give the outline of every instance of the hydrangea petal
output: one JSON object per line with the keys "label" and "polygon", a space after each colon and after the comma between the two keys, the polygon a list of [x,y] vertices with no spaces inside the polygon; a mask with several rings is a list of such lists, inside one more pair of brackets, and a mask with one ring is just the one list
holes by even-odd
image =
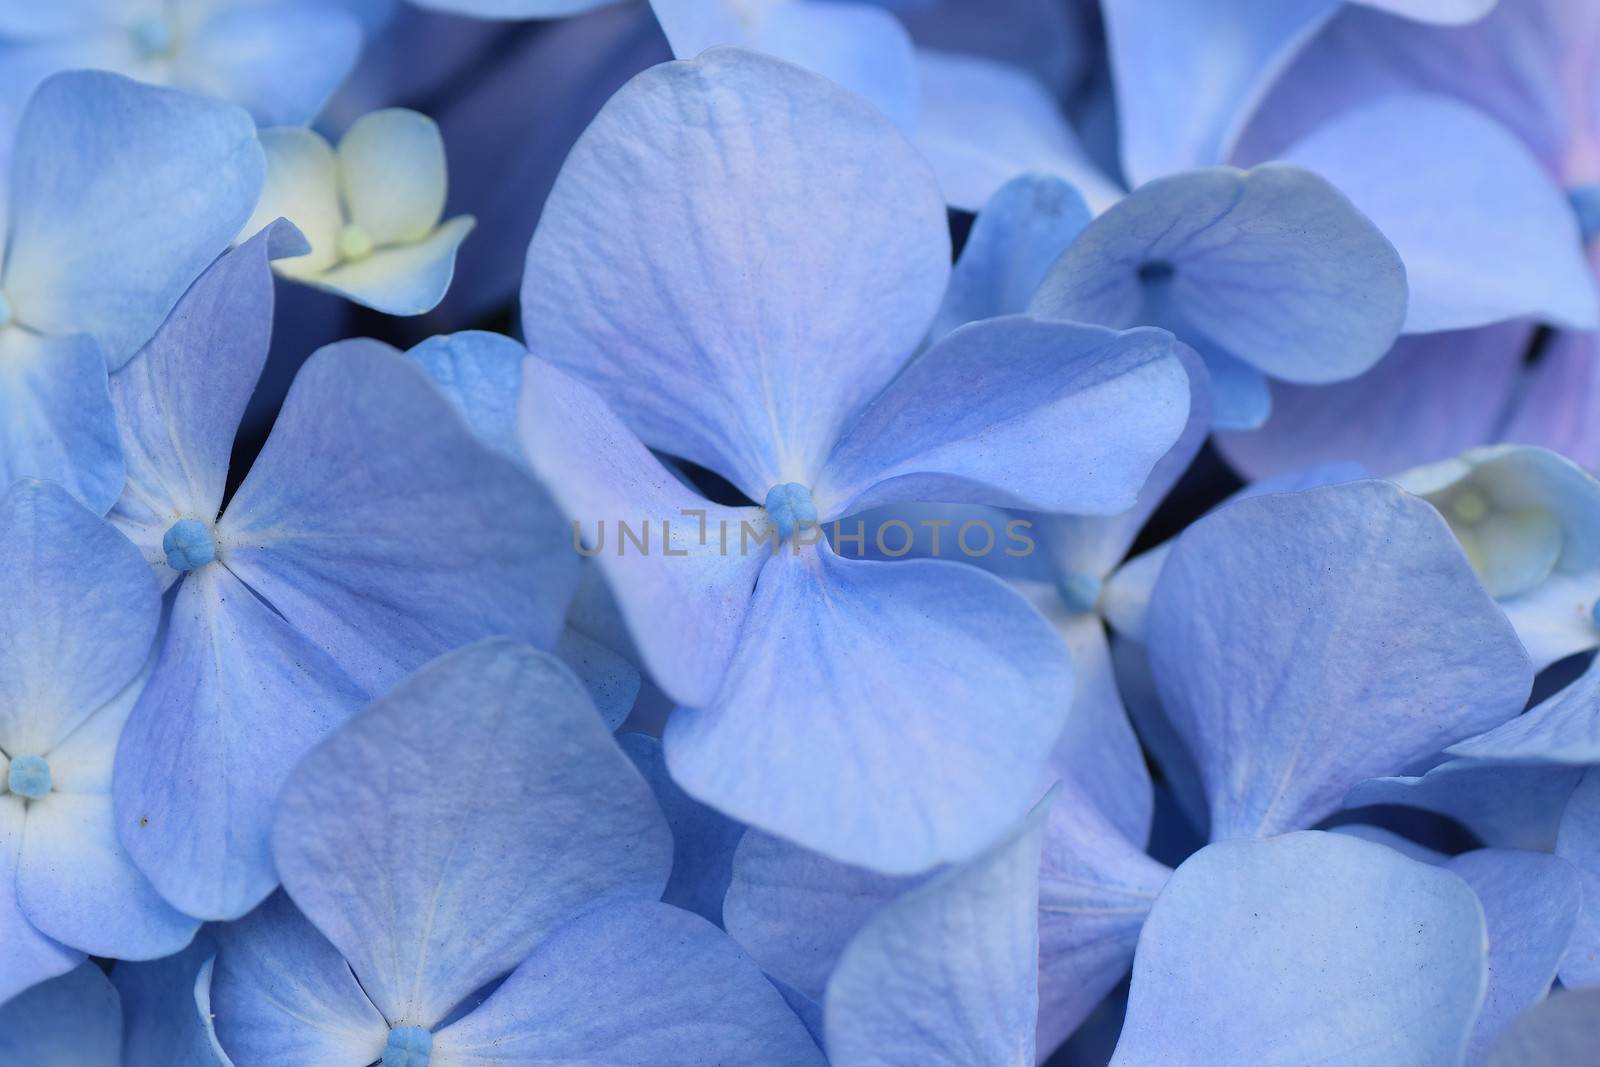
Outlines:
{"label": "hydrangea petal", "polygon": [[148,568],[128,540],[54,484],[22,481],[0,500],[0,646],[0,747],[12,757],[47,754],[134,679],[150,654],[160,621],[160,599]]}
{"label": "hydrangea petal", "polygon": [[141,548],[165,586],[177,580],[179,574],[167,565],[162,540],[172,524],[185,516],[212,523],[221,509],[235,435],[269,352],[275,295],[269,258],[305,245],[293,227],[280,219],[213,264],[187,292],[148,344],[111,381],[111,394],[129,478],[111,518]]}
{"label": "hydrangea petal", "polygon": [[[571,151],[529,249],[522,291],[522,320],[533,350],[593,386],[647,445],[717,471],[757,501],[775,484],[810,483],[843,426],[888,382],[923,338],[949,278],[950,251],[944,206],[927,165],[871,105],[816,76],[773,59],[732,49],[713,49],[696,60],[654,66],[613,97]],[[821,199],[830,205],[822,216],[809,209]]]}
{"label": "hydrangea petal", "polygon": [[1022,824],[981,855],[937,875],[893,901],[872,916],[845,949],[829,982],[824,1002],[825,1041],[834,1067],[889,1067],[910,1062],[938,1067],[1033,1063],[1038,994],[1040,849],[1050,797],[1046,799]]}
{"label": "hydrangea petal", "polygon": [[491,640],[445,655],[386,693],[301,762],[284,790],[273,830],[273,853],[287,891],[351,964],[368,995],[391,1023],[434,1027],[468,994],[514,967],[558,924],[602,896],[656,900],[667,881],[671,862],[670,834],[649,788],[613,741],[577,679],[551,656],[509,641]]}
{"label": "hydrangea petal", "polygon": [[690,60],[712,46],[730,45],[765,53],[820,74],[871,102],[908,135],[915,128],[918,109],[918,86],[915,56],[910,35],[895,16],[872,4],[834,0],[788,0],[752,5],[739,0],[651,0],[651,6],[677,58]]}
{"label": "hydrangea petal", "polygon": [[1501,1032],[1524,1010],[1546,996],[1567,949],[1582,898],[1578,873],[1561,858],[1539,853],[1499,849],[1473,851],[1450,859],[1443,866],[1467,882],[1479,899],[1485,914],[1489,948],[1487,993],[1469,1044],[1469,1062],[1481,1062]]}
{"label": "hydrangea petal", "polygon": [[[1164,326],[1203,352],[1211,346],[1274,378],[1316,385],[1354,376],[1374,365],[1388,350],[1399,332],[1406,306],[1405,272],[1397,253],[1376,227],[1326,181],[1300,168],[1270,165],[1246,172],[1220,167],[1177,175],[1144,185],[1090,224],[1054,266],[1030,305],[1032,314],[1122,328],[1142,324]],[[1262,276],[1264,263],[1273,264],[1269,279]]]}
{"label": "hydrangea petal", "polygon": [[1584,1056],[1589,1055],[1600,1040],[1600,989],[1563,992],[1550,997],[1529,1009],[1504,1033],[1491,1052],[1487,1067],[1562,1067],[1581,1062]]}
{"label": "hydrangea petal", "polygon": [[278,883],[268,849],[268,833],[277,795],[298,759],[359,705],[364,696],[323,652],[311,644],[222,566],[210,564],[186,576],[178,588],[162,656],[124,731],[112,784],[120,839],[137,864],[165,898],[185,913],[207,919],[233,919],[245,914]]}
{"label": "hydrangea petal", "polygon": [[435,308],[443,298],[454,277],[456,250],[475,228],[476,222],[470,215],[449,219],[423,239],[415,243],[381,247],[359,261],[342,263],[321,274],[300,280],[386,314],[401,316],[421,315]]}
{"label": "hydrangea petal", "polygon": [[1573,793],[1561,822],[1554,852],[1577,869],[1581,880],[1583,901],[1568,951],[1561,964],[1559,974],[1562,984],[1569,988],[1600,986],[1600,773],[1590,770]]}
{"label": "hydrangea petal", "polygon": [[1115,514],[1132,507],[1150,471],[1180,436],[1189,412],[1188,381],[1170,335],[1153,329],[1116,332],[1090,326],[1012,316],[964,325],[915,359],[862,413],[833,450],[812,491],[824,521],[890,502],[929,500],[981,503],[1059,513]]}
{"label": "hydrangea petal", "polygon": [[[857,561],[835,556],[825,542],[801,554],[781,550],[764,568],[723,687],[709,707],[677,709],[663,734],[669,769],[686,791],[721,811],[833,857],[889,873],[911,873],[975,854],[1033,801],[1044,762],[1061,731],[1073,680],[1059,637],[1019,594],[977,568],[943,560]],[[941,650],[935,663],[924,654],[929,647]]]}
{"label": "hydrangea petal", "polygon": [[1597,333],[1562,331],[1555,334],[1525,377],[1523,390],[1501,436],[1506,441],[1539,445],[1556,451],[1591,470],[1600,469],[1600,423],[1591,415],[1600,405],[1600,348],[1596,341]]}
{"label": "hydrangea petal", "polygon": [[33,329],[50,333],[88,333],[98,341],[111,368],[120,367],[153,334],[191,282],[226,247],[250,215],[261,187],[264,165],[253,122],[242,109],[215,100],[138,83],[104,72],[74,71],[51,77],[34,92],[18,129],[12,156],[10,236],[4,275],[5,294],[17,319]]}
{"label": "hydrangea petal", "polygon": [[1420,776],[1376,778],[1354,785],[1345,798],[1346,807],[1393,804],[1419,808],[1447,816],[1467,826],[1485,845],[1549,852],[1555,845],[1558,823],[1583,772],[1580,768],[1557,769],[1542,765],[1501,764],[1471,759],[1450,760]]}
{"label": "hydrangea petal", "polygon": [[[617,598],[618,607],[653,679],[673,698],[692,704],[706,704],[715,696],[736,641],[757,576],[770,551],[764,542],[746,550],[745,528],[765,536],[769,525],[759,509],[716,507],[683,485],[642,445],[590,388],[534,357],[524,365],[519,429],[525,454],[565,514],[572,518]],[[650,551],[628,550],[621,523],[640,534]]]}
{"label": "hydrangea petal", "polygon": [[367,691],[377,691],[441,652],[487,636],[508,635],[553,648],[577,577],[577,559],[550,500],[520,466],[483,448],[415,365],[383,344],[359,340],[332,345],[311,356],[296,378],[267,443],[218,525],[218,539],[225,564],[310,640],[327,650]]}
{"label": "hydrangea petal", "polygon": [[619,1067],[696,1067],[707,1062],[760,1064],[775,1067],[824,1067],[826,1062],[803,1025],[751,961],[723,933],[696,915],[659,903],[631,902],[591,910],[554,931],[482,1006],[434,1036],[435,1055],[461,1067],[535,1067],[552,1062],[598,1062]]}
{"label": "hydrangea petal", "polygon": [[965,323],[1024,312],[1048,269],[1093,217],[1081,195],[1070,183],[1053,175],[1030,173],[1013,178],[994,193],[978,213],[954,267],[942,306],[929,335],[935,341]]}
{"label": "hydrangea petal", "polygon": [[626,721],[638,696],[642,682],[640,673],[629,661],[610,649],[569,626],[561,633],[555,652],[582,682],[609,729],[616,730]]}
{"label": "hydrangea petal", "polygon": [[219,949],[211,991],[217,1037],[236,1067],[278,1067],[290,1063],[341,1065],[376,1064],[382,1055],[389,1027],[336,950],[280,891],[245,918],[217,930]]}
{"label": "hydrangea petal", "polygon": [[607,4],[612,0],[416,0],[417,7],[487,19],[551,19],[578,14]]}
{"label": "hydrangea petal", "polygon": [[1517,714],[1532,684],[1531,665],[1504,617],[1482,589],[1436,511],[1390,484],[1368,481],[1242,500],[1202,519],[1181,536],[1163,568],[1146,622],[1146,638],[1163,705],[1197,757],[1210,801],[1213,839],[1268,834],[1311,824],[1338,809],[1347,789],[1366,778],[1397,770]]}
{"label": "hydrangea petal", "polygon": [[508,457],[522,461],[522,448],[517,436],[517,407],[527,349],[509,337],[481,331],[467,331],[429,338],[411,349],[405,355],[420,367],[447,398],[481,442]]}
{"label": "hydrangea petal", "polygon": [[[24,832],[25,812],[24,802],[15,796],[0,795],[0,890],[0,943],[6,946],[5,956],[0,957],[0,1005],[28,988],[69,971],[84,959],[84,954],[66,947],[40,933],[23,915],[14,890],[16,870]],[[5,770],[9,762],[0,755],[0,770]]]}
{"label": "hydrangea petal", "polygon": [[1344,382],[1318,386],[1271,384],[1271,416],[1256,432],[1220,434],[1217,444],[1232,466],[1252,481],[1314,464],[1354,459],[1376,475],[1386,475],[1424,463],[1438,461],[1495,439],[1523,371],[1523,358],[1533,327],[1525,322],[1506,322],[1475,329],[1402,337],[1386,357],[1365,373]]}
{"label": "hydrangea petal", "polygon": [[1553,764],[1571,766],[1600,765],[1600,658],[1596,658],[1577,679],[1525,713],[1488,732],[1456,743],[1448,750],[1451,755],[1471,759],[1533,764]]}
{"label": "hydrangea petal", "polygon": [[105,358],[99,346],[90,336],[45,337],[12,327],[0,327],[0,483],[8,486],[21,478],[45,478],[64,486],[99,515],[108,511],[122,490],[125,471],[106,379]]}
{"label": "hydrangea petal", "polygon": [[0,1007],[0,1061],[33,1067],[78,1067],[121,1063],[122,1041],[122,1011],[116,991],[96,964],[87,963],[70,972],[37,986]]}
{"label": "hydrangea petal", "polygon": [[1337,185],[1392,241],[1404,260],[1411,296],[1404,327],[1408,333],[1460,329],[1518,317],[1536,317],[1572,327],[1591,328],[1600,323],[1600,296],[1585,263],[1577,222],[1563,192],[1515,137],[1472,108],[1443,97],[1407,94],[1387,97],[1327,123],[1283,154],[1286,162],[1312,169]]}
{"label": "hydrangea petal", "polygon": [[447,180],[444,145],[437,125],[425,115],[405,108],[390,108],[368,113],[356,121],[342,137],[336,150],[340,177],[340,192],[353,224],[361,227],[378,246],[419,241],[432,233],[444,212]]}
{"label": "hydrangea petal", "polygon": [[304,125],[314,120],[357,62],[363,43],[362,25],[352,14],[333,5],[304,2],[280,2],[267,5],[248,5],[217,10],[202,22],[183,49],[182,79],[190,86],[241,105],[264,127]]}
{"label": "hydrangea petal", "polygon": [[200,924],[164,902],[118,842],[110,794],[86,795],[57,791],[30,805],[18,868],[16,893],[23,912],[38,930],[61,942],[92,955],[127,959],[152,959],[177,951],[189,942]]}
{"label": "hydrangea petal", "polygon": [[1122,197],[1122,190],[1093,163],[1047,88],[1024,70],[977,56],[922,48],[916,54],[923,97],[915,143],[932,164],[947,202],[957,209],[975,213],[1010,180],[1029,171],[1054,175],[1073,183],[1093,210],[1101,211]]}
{"label": "hydrangea petal", "polygon": [[288,218],[304,236],[311,248],[300,255],[284,257],[274,268],[289,278],[304,278],[328,270],[338,262],[337,238],[345,220],[338,198],[338,166],[334,149],[316,132],[294,126],[261,130],[259,137],[266,163],[264,181],[259,199],[242,232],[249,234],[257,233],[278,217]]}
{"label": "hydrangea petal", "polygon": [[726,929],[761,966],[764,972],[792,987],[797,993],[819,1002],[823,999],[829,978],[847,944],[879,908],[918,883],[921,879],[886,875],[836,861],[760,831],[748,831],[741,840],[734,855],[731,878],[722,909]]}
{"label": "hydrangea petal", "polygon": [[122,1067],[231,1067],[215,1038],[209,1004],[212,969],[217,947],[209,936],[201,934],[181,953],[150,962],[118,962],[109,975],[120,996],[124,1017],[124,1045]]}
{"label": "hydrangea petal", "polygon": [[1140,936],[1126,1021],[1112,1064],[1116,1067],[1179,1063],[1336,1062],[1354,1067],[1418,1067],[1461,1059],[1486,983],[1485,921],[1476,897],[1461,879],[1381,846],[1342,835],[1300,832],[1262,841],[1232,841],[1208,846],[1179,867],[1157,900]]}

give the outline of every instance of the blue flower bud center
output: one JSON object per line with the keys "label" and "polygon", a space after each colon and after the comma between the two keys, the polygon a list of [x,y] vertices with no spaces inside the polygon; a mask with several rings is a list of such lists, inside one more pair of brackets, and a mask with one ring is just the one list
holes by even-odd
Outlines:
{"label": "blue flower bud center", "polygon": [[375,246],[371,235],[360,225],[352,223],[343,227],[337,238],[337,251],[342,260],[353,262],[362,260],[371,255]]}
{"label": "blue flower bud center", "polygon": [[40,756],[21,756],[12,761],[9,768],[7,784],[10,792],[30,800],[39,800],[49,793],[52,787],[52,778],[49,764]]}
{"label": "blue flower bud center", "polygon": [[431,1055],[432,1035],[428,1030],[417,1026],[404,1025],[395,1027],[390,1030],[382,1059],[382,1067],[427,1067]]}
{"label": "blue flower bud center", "polygon": [[145,57],[154,57],[170,50],[174,41],[174,35],[170,26],[165,19],[157,15],[151,15],[141,18],[134,26],[132,32],[137,47]]}
{"label": "blue flower bud center", "polygon": [[818,512],[809,489],[801,484],[792,482],[778,485],[770,489],[764,501],[764,507],[773,523],[777,526],[781,539],[790,538],[801,525],[818,523]]}
{"label": "blue flower bud center", "polygon": [[216,549],[214,538],[209,525],[197,519],[187,518],[174,523],[164,535],[162,545],[168,566],[178,571],[189,571],[208,564],[215,559]]}
{"label": "blue flower bud center", "polygon": [[1103,591],[1103,582],[1097,577],[1086,573],[1074,572],[1059,576],[1056,583],[1059,595],[1066,606],[1071,610],[1078,613],[1088,613],[1096,611]]}

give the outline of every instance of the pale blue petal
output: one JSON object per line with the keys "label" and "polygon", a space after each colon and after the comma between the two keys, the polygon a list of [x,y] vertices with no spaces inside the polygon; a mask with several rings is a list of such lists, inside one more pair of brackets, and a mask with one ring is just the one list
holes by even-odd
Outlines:
{"label": "pale blue petal", "polygon": [[669,776],[659,740],[644,734],[630,732],[620,735],[617,741],[649,783],[671,829],[673,838],[672,874],[662,895],[663,902],[696,913],[716,925],[723,925],[723,903],[732,876],[735,851],[745,834],[745,827],[686,795]]}
{"label": "pale blue petal", "polygon": [[1517,714],[1531,686],[1532,667],[1505,618],[1484,592],[1443,521],[1427,503],[1387,483],[1366,481],[1238,501],[1200,520],[1180,538],[1163,568],[1147,619],[1146,640],[1163,705],[1198,761],[1210,803],[1213,839],[1267,835],[1309,825],[1338,809],[1348,788],[1367,778],[1396,771]]}
{"label": "pale blue petal", "polygon": [[1446,854],[1417,843],[1397,833],[1380,827],[1362,823],[1349,823],[1330,828],[1329,832],[1346,835],[1386,846],[1420,862],[1438,865],[1450,858]]}
{"label": "pale blue petal", "polygon": [[99,515],[109,510],[122,490],[125,472],[117,437],[116,421],[106,385],[105,358],[98,344],[89,336],[45,337],[14,327],[0,327],[0,482],[7,486],[21,478],[45,478],[64,486]]}
{"label": "pale blue petal", "polygon": [[690,60],[712,46],[729,45],[765,53],[824,76],[871,102],[904,132],[911,133],[916,127],[919,97],[916,62],[910,34],[893,15],[871,4],[836,0],[796,0],[752,6],[740,0],[651,0],[651,6],[676,57]]}
{"label": "pale blue petal", "polygon": [[418,7],[487,19],[538,19],[555,18],[578,14],[613,2],[613,0],[413,0]]}
{"label": "pale blue petal", "polygon": [[781,550],[764,568],[724,685],[712,704],[676,710],[664,733],[668,766],[684,790],[730,815],[838,859],[895,875],[975,855],[1034,801],[1044,764],[1064,722],[1073,679],[1063,645],[1046,621],[1000,580],[969,566],[944,560],[857,561],[836,557],[825,543],[803,553]]}
{"label": "pale blue petal", "polygon": [[1356,460],[1377,475],[1388,475],[1420,464],[1435,462],[1496,438],[1519,381],[1533,326],[1523,322],[1509,322],[1476,329],[1403,337],[1374,368],[1348,381],[1321,386],[1271,385],[1271,416],[1256,432],[1220,434],[1217,444],[1234,468],[1251,481],[1320,462]]}
{"label": "pale blue petal", "polygon": [[1563,191],[1513,135],[1474,109],[1442,97],[1408,94],[1388,97],[1327,123],[1283,154],[1286,161],[1318,172],[1351,198],[1394,244],[1405,263],[1411,298],[1404,326],[1408,333],[1461,329],[1519,317],[1534,317],[1570,327],[1592,328],[1600,324],[1600,294],[1584,260],[1577,221]]}
{"label": "pale blue petal", "polygon": [[1012,316],[965,325],[922,354],[865,410],[832,451],[812,490],[823,522],[887,503],[922,500],[1006,506],[1057,513],[1115,514],[1132,507],[1150,471],[1179,438],[1189,414],[1188,380],[1171,335],[1151,329],[1120,333],[1091,326]]}
{"label": "pale blue petal", "polygon": [[[653,680],[676,700],[703,705],[714,698],[731,655],[755,582],[773,546],[753,539],[770,531],[764,513],[755,507],[727,508],[713,505],[682,484],[629,431],[591,389],[537,358],[526,361],[520,415],[521,442],[530,463],[574,526],[571,545],[576,549],[580,535],[616,596],[618,608]],[[624,540],[622,524],[646,546],[643,550]]]}
{"label": "pale blue petal", "polygon": [[439,653],[487,636],[508,635],[553,648],[577,577],[577,557],[550,501],[520,465],[486,450],[412,362],[378,342],[357,340],[329,346],[311,357],[298,374],[265,447],[218,525],[219,556],[232,571],[370,692],[378,691]]}
{"label": "pale blue petal", "polygon": [[1056,1048],[1084,1021],[1107,993],[1129,972],[1142,923],[1171,872],[1146,855],[1103,816],[1093,801],[1069,781],[1064,782],[1045,828],[1039,890],[1039,991],[1038,1048],[1042,1058]]}
{"label": "pale blue petal", "polygon": [[276,254],[292,254],[305,246],[294,227],[280,219],[213,264],[192,286],[148,344],[111,379],[111,395],[129,478],[111,518],[141,549],[166,586],[180,575],[167,565],[163,543],[166,532],[183,517],[213,523],[221,508],[234,438],[269,352],[274,308],[274,286],[269,261]]}
{"label": "pale blue petal", "polygon": [[210,564],[186,576],[178,588],[162,656],[123,733],[113,785],[119,836],[136,863],[163,896],[185,913],[207,919],[230,919],[242,916],[269,894],[278,881],[269,853],[268,832],[277,796],[291,769],[303,754],[361,704],[363,695],[324,653],[307,641],[221,565]]}
{"label": "pale blue petal", "polygon": [[1538,445],[1557,451],[1590,470],[1600,469],[1600,422],[1591,413],[1600,408],[1600,352],[1595,333],[1570,331],[1557,332],[1524,379],[1524,389],[1501,435],[1506,441]]}
{"label": "pale blue petal", "polygon": [[1450,859],[1443,866],[1465,880],[1477,895],[1485,913],[1489,947],[1487,993],[1469,1045],[1468,1062],[1481,1063],[1499,1035],[1521,1012],[1547,996],[1568,946],[1582,897],[1578,872],[1561,858],[1539,853],[1497,849],[1473,851]]}
{"label": "pale blue petal", "polygon": [[1590,770],[1573,794],[1561,822],[1555,852],[1577,869],[1581,880],[1583,902],[1567,953],[1561,965],[1559,974],[1562,984],[1570,988],[1600,986],[1600,773]]}
{"label": "pale blue petal", "polygon": [[847,944],[878,910],[921,880],[917,878],[893,877],[841,863],[759,831],[746,832],[734,855],[731,880],[722,906],[726,929],[769,975],[815,1001],[822,1001],[828,980]]}
{"label": "pale blue petal", "polygon": [[21,481],[0,499],[0,748],[11,757],[47,755],[133,680],[150,655],[160,621],[160,596],[147,566],[127,539],[56,485]]}
{"label": "pale blue petal", "polygon": [[1264,166],[1248,172],[1219,167],[1162,178],[1139,189],[1090,224],[1053,267],[1031,304],[1032,314],[1123,328],[1140,324],[1164,326],[1202,352],[1213,349],[1274,378],[1316,385],[1352,377],[1370,368],[1389,350],[1402,325],[1406,303],[1405,271],[1392,245],[1339,191],[1314,174],[1294,167]]}
{"label": "pale blue petal", "polygon": [[287,1064],[315,1064],[342,1067],[375,1064],[382,1054],[390,1028],[337,951],[282,893],[275,893],[245,919],[216,929],[220,949],[214,969],[211,995],[217,1039],[236,1067],[283,1067]]}
{"label": "pale blue petal", "polygon": [[[84,959],[84,954],[66,947],[48,938],[31,925],[21,912],[14,889],[18,855],[22,844],[26,805],[15,796],[0,795],[0,943],[6,946],[5,954],[0,957],[0,1005],[31,986],[69,971]],[[0,758],[0,768],[9,762]]]}
{"label": "pale blue petal", "polygon": [[212,967],[217,948],[210,936],[202,934],[181,953],[148,963],[119,962],[111,971],[110,979],[120,995],[124,1019],[124,1046],[122,1067],[231,1067],[216,1043],[209,1011]]}
{"label": "pale blue petal", "polygon": [[1452,756],[1515,763],[1575,766],[1600,765],[1600,657],[1596,657],[1581,676],[1524,714],[1490,731],[1456,743],[1448,751]]}
{"label": "pale blue petal", "polygon": [[845,949],[828,984],[824,1002],[825,1040],[833,1067],[896,1067],[909,1062],[930,1067],[969,1067],[974,1064],[1028,1064],[1034,1062],[1038,991],[1040,852],[1048,806],[1053,798],[1047,798],[1021,824],[985,853],[941,873],[892,902],[872,916]]}
{"label": "pale blue petal", "polygon": [[604,896],[655,901],[668,880],[672,847],[668,828],[647,784],[613,741],[576,677],[551,656],[507,640],[489,640],[441,657],[381,697],[299,764],[282,792],[273,831],[273,853],[287,892],[350,963],[363,988],[390,1022],[435,1027],[470,993],[516,966],[560,923]]}
{"label": "pale blue petal", "polygon": [[1184,1063],[1337,1063],[1351,1067],[1420,1067],[1460,1061],[1487,984],[1484,912],[1463,880],[1381,846],[1334,833],[1295,833],[1263,841],[1234,841],[1208,846],[1179,867],[1156,902],[1139,940],[1126,1021],[1112,1064],[1116,1067]]}
{"label": "pale blue petal", "polygon": [[146,85],[104,72],[76,71],[52,77],[38,88],[24,113],[13,148],[9,245],[4,274],[4,291],[17,321],[35,330],[53,334],[88,333],[98,341],[112,370],[121,366],[151,336],[193,280],[231,242],[250,215],[261,187],[264,165],[253,122],[243,110],[220,101]]}
{"label": "pale blue petal", "polygon": [[1254,430],[1264,424],[1271,411],[1272,396],[1267,376],[1250,364],[1233,356],[1204,337],[1186,331],[1185,338],[1203,358],[1208,370],[1212,392],[1213,426],[1219,430]]}
{"label": "pale blue petal", "polygon": [[0,1062],[29,1067],[97,1067],[122,1063],[122,1012],[117,993],[100,968],[93,963],[86,963],[67,974],[40,985],[0,1006]]}
{"label": "pale blue petal", "polygon": [[448,399],[481,443],[514,460],[522,461],[522,449],[517,437],[517,407],[526,348],[509,337],[481,331],[467,331],[428,339],[406,352],[407,357],[417,364]]}
{"label": "pale blue petal", "polygon": [[477,224],[471,216],[459,216],[446,221],[426,237],[414,243],[383,246],[359,261],[342,263],[325,272],[313,275],[296,276],[296,280],[345,297],[354,302],[390,315],[415,316],[430,312],[443,300],[453,278],[457,250]]}
{"label": "pale blue petal", "polygon": [[541,1067],[545,1064],[591,1062],[617,1067],[699,1067],[704,1064],[759,1064],[763,1067],[825,1067],[825,1060],[803,1025],[753,963],[720,931],[699,917],[664,904],[635,902],[593,909],[553,932],[483,1005],[434,1037],[434,1056],[458,1067]]}
{"label": "pale blue petal", "polygon": [[522,319],[532,350],[594,386],[647,445],[717,471],[757,501],[774,485],[793,482],[809,485],[848,420],[885,386],[920,342],[939,304],[949,276],[950,249],[944,206],[927,165],[875,108],[824,80],[773,59],[732,49],[714,49],[697,60],[658,65],[632,81],[609,102],[570,153],[530,246],[522,291]]}
{"label": "pale blue petal", "polygon": [[1582,1062],[1600,1043],[1600,989],[1557,993],[1522,1014],[1493,1047],[1487,1067],[1567,1067]]}
{"label": "pale blue petal", "polygon": [[1121,188],[1092,161],[1046,86],[1024,70],[977,56],[922,48],[916,53],[922,91],[921,109],[915,143],[933,166],[947,202],[957,209],[977,213],[1009,180],[1026,173],[1048,174],[1064,179],[1079,190],[1090,208],[1100,212],[1123,196]]}
{"label": "pale blue petal", "polygon": [[556,654],[582,682],[609,729],[616,730],[625,722],[638,696],[642,681],[639,671],[632,663],[606,646],[568,626],[561,634],[555,650]]}
{"label": "pale blue petal", "polygon": [[1555,846],[1558,824],[1583,773],[1582,768],[1555,768],[1544,765],[1503,764],[1469,759],[1448,761],[1420,776],[1376,778],[1356,784],[1345,797],[1345,807],[1394,804],[1415,807],[1445,815],[1463,824],[1488,846],[1548,851]]}
{"label": "pale blue petal", "polygon": [[9,37],[30,38],[70,33],[101,26],[109,19],[115,18],[121,0],[62,0],[62,2],[43,5],[32,4],[9,6],[0,14],[0,34]]}
{"label": "pale blue petal", "polygon": [[355,64],[363,46],[361,23],[350,13],[324,3],[282,2],[220,9],[202,22],[191,38],[183,43],[179,78],[186,86],[242,105],[262,127],[304,125],[314,120]]}
{"label": "pale blue petal", "polygon": [[1029,173],[1012,179],[995,192],[979,211],[952,272],[942,306],[929,335],[936,341],[957,327],[972,321],[1025,312],[1033,294],[1053,263],[1093,217],[1079,192],[1065,180],[1047,174]]}
{"label": "pale blue petal", "polygon": [[[1202,839],[1209,839],[1209,803],[1199,767],[1187,743],[1174,726],[1162,704],[1141,635],[1130,638],[1120,632],[1112,644],[1113,665],[1118,688],[1131,722],[1152,763],[1184,818]],[[1162,550],[1158,547],[1141,559],[1156,555]]]}

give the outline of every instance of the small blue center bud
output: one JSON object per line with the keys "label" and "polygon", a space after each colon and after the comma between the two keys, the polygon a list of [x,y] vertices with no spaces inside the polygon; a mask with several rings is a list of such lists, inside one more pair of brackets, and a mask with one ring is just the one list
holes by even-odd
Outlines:
{"label": "small blue center bud", "polygon": [[153,57],[166,52],[173,46],[173,34],[171,28],[165,19],[156,15],[142,17],[134,26],[132,32],[136,46],[145,57]]}
{"label": "small blue center bud", "polygon": [[21,756],[11,762],[8,775],[8,788],[12,793],[31,800],[39,800],[49,793],[52,787],[52,777],[48,763],[40,756]]}
{"label": "small blue center bud", "polygon": [[178,571],[189,571],[208,564],[215,559],[215,542],[209,525],[196,519],[186,518],[174,523],[164,535],[162,545],[168,566]]}
{"label": "small blue center bud", "polygon": [[432,1036],[429,1031],[421,1027],[405,1025],[391,1028],[382,1058],[382,1067],[427,1067],[431,1055]]}
{"label": "small blue center bud", "polygon": [[778,485],[769,490],[764,502],[764,507],[773,523],[777,526],[781,538],[788,539],[802,524],[818,522],[818,513],[809,489],[798,483],[791,482]]}
{"label": "small blue center bud", "polygon": [[1099,578],[1086,573],[1074,572],[1059,576],[1057,580],[1057,588],[1062,601],[1070,610],[1080,613],[1088,613],[1096,610],[1103,591],[1103,583]]}

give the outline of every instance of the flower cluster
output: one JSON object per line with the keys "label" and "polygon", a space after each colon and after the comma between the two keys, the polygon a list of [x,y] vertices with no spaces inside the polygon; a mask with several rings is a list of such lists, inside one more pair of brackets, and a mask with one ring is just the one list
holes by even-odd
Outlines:
{"label": "flower cluster", "polygon": [[1600,1056],[1600,460],[1600,4],[1585,0],[389,0],[0,0],[0,1064],[4,1067],[1166,1067],[1564,1067]]}

